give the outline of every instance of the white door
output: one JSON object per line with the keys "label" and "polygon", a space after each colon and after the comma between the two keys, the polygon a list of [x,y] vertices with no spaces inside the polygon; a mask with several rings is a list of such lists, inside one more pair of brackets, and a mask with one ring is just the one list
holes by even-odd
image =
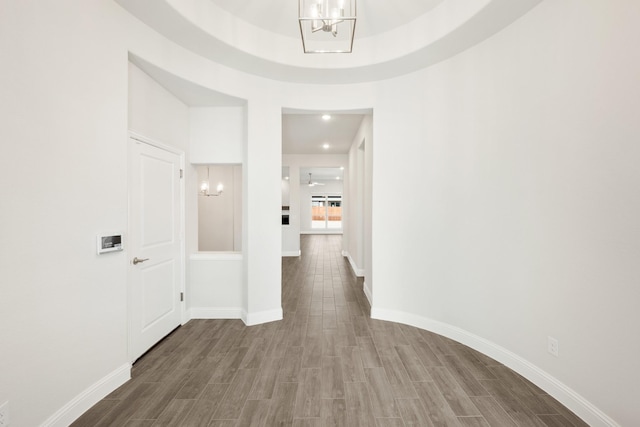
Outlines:
{"label": "white door", "polygon": [[130,239],[128,252],[130,256],[129,275],[129,331],[130,359],[134,361],[174,329],[181,324],[182,312],[181,294],[183,272],[181,232],[181,155],[140,141],[131,136],[130,141]]}

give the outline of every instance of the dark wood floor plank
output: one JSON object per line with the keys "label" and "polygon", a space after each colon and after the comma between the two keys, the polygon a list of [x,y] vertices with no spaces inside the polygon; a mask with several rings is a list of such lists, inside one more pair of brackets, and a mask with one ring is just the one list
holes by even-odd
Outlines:
{"label": "dark wood floor plank", "polygon": [[236,421],[238,420],[212,420],[208,426],[209,427],[236,427]]}
{"label": "dark wood floor plank", "polygon": [[532,427],[546,427],[544,423],[534,414],[515,396],[511,393],[508,387],[497,380],[480,380],[481,384],[488,390],[491,395],[515,422],[517,426]]}
{"label": "dark wood floor plank", "polygon": [[211,371],[205,370],[191,370],[188,377],[178,392],[174,397],[176,399],[197,399],[206,387],[213,374]]}
{"label": "dark wood floor plank", "polygon": [[352,383],[345,383],[345,399],[347,414],[348,425],[356,427],[370,427],[375,424],[375,420],[373,416],[372,402],[370,397],[368,388],[365,382],[356,382]]}
{"label": "dark wood floor plank", "polygon": [[323,356],[322,360],[321,383],[321,395],[323,399],[340,399],[344,398],[344,381],[342,373],[342,368],[339,357],[329,357]]}
{"label": "dark wood floor plank", "polygon": [[238,418],[252,388],[258,372],[258,369],[239,369],[236,374],[233,381],[229,386],[226,393],[219,406],[213,418],[214,419],[236,419]]}
{"label": "dark wood floor plank", "polygon": [[432,379],[429,373],[423,365],[414,348],[410,345],[403,346],[396,346],[395,350],[403,365],[404,366],[411,381],[415,382],[422,381],[431,381]]}
{"label": "dark wood floor plank", "polygon": [[343,426],[347,425],[347,416],[345,399],[322,399],[321,416],[321,424],[323,427],[336,426]]}
{"label": "dark wood floor plank", "polygon": [[384,370],[391,385],[394,398],[403,398],[412,399],[418,397],[405,368],[401,360],[397,354],[394,346],[391,346],[379,351]]}
{"label": "dark wood floor plank", "polygon": [[116,406],[121,402],[118,400],[102,400],[86,412],[73,423],[72,422],[71,427],[90,427],[94,426],[108,413]]}
{"label": "dark wood floor plank", "polygon": [[470,397],[471,400],[480,411],[483,416],[491,426],[516,427],[516,423],[498,403],[492,396],[478,396],[476,397]]}
{"label": "dark wood floor plank", "polygon": [[111,393],[76,421],[73,427],[146,427],[154,425],[174,425],[182,427],[307,426],[315,427],[332,425],[394,427],[413,425],[458,426],[491,426],[586,427],[585,423],[539,388],[493,359],[448,338],[414,327],[370,318],[371,309],[363,290],[364,279],[354,276],[349,263],[342,255],[341,237],[337,235],[305,235],[300,238],[302,256],[282,258],[282,294],[283,320],[248,327],[239,319],[213,320],[193,320],[178,328],[133,365],[131,380]]}
{"label": "dark wood floor plank", "polygon": [[131,417],[131,419],[157,419],[161,413],[182,387],[190,373],[186,370],[177,370],[166,376],[166,381],[159,383],[156,391],[148,399],[144,399],[144,402],[141,401],[136,411]]}
{"label": "dark wood floor plank", "polygon": [[302,381],[298,388],[294,413],[294,418],[317,418],[321,416],[321,412],[322,398],[321,394],[322,384],[322,369],[318,368],[302,369]]}
{"label": "dark wood floor plank", "polygon": [[248,398],[254,400],[269,399],[272,397],[276,384],[277,378],[283,362],[283,358],[268,358],[264,363],[258,374]]}
{"label": "dark wood floor plank", "polygon": [[141,404],[144,404],[153,393],[155,393],[160,385],[159,383],[141,383],[136,388],[126,399],[122,400],[110,411],[95,424],[95,426],[100,427],[124,425],[139,408]]}
{"label": "dark wood floor plank", "polygon": [[378,427],[405,427],[405,423],[403,422],[402,418],[378,418],[377,417],[375,426]]}
{"label": "dark wood floor plank", "polygon": [[266,426],[285,426],[292,425],[293,421],[293,416],[295,401],[299,384],[295,383],[279,383],[271,401],[268,418],[267,419]]}
{"label": "dark wood floor plank", "polygon": [[385,372],[384,368],[365,368],[365,374],[372,404],[372,408],[374,417],[394,418],[400,416],[394,399],[390,384]]}
{"label": "dark wood floor plank", "polygon": [[243,408],[239,419],[237,425],[245,427],[268,427],[266,423],[270,405],[271,404],[270,400],[247,400]]}
{"label": "dark wood floor plank", "polygon": [[[462,345],[454,346],[456,350],[456,355],[464,367],[471,372],[474,377],[479,380],[486,379],[495,379],[495,375],[489,370],[489,366],[484,359],[482,360],[478,357],[479,353],[468,347]],[[496,366],[501,366],[496,362]]]}
{"label": "dark wood floor plank", "polygon": [[556,412],[564,417],[567,421],[570,426],[575,427],[589,427],[587,423],[585,422],[575,414],[549,395],[546,395],[541,397],[550,405],[554,408]]}
{"label": "dark wood floor plank", "polygon": [[431,419],[435,426],[439,426],[458,425],[456,415],[446,400],[435,382],[419,382],[413,384],[424,406],[429,414]]}
{"label": "dark wood floor plank", "polygon": [[428,413],[420,399],[398,399],[398,405],[406,427],[435,427]]}
{"label": "dark wood floor plank", "polygon": [[153,425],[155,427],[171,427],[179,425],[182,425],[182,422],[192,408],[195,402],[194,400],[174,399],[169,402],[164,410]]}
{"label": "dark wood floor plank", "polygon": [[322,427],[322,422],[321,418],[308,418],[302,419],[298,418],[294,418],[292,426],[295,427]]}
{"label": "dark wood floor plank", "polygon": [[548,404],[542,397],[534,392],[532,388],[526,385],[524,379],[505,366],[490,367],[490,370],[512,394],[518,398],[533,414],[557,414],[557,410],[553,406]]}
{"label": "dark wood floor plank", "polygon": [[284,330],[279,330],[275,332],[273,339],[272,339],[265,355],[265,357],[275,359],[284,357],[285,352],[287,347],[288,339],[288,333]]}
{"label": "dark wood floor plank", "polygon": [[362,361],[365,368],[371,368],[382,367],[382,363],[380,359],[376,348],[371,337],[358,337],[357,339],[361,352]]}
{"label": "dark wood floor plank", "polygon": [[362,359],[360,355],[361,351],[359,347],[354,346],[339,347],[339,354],[344,382],[361,382],[366,381]]}
{"label": "dark wood floor plank", "polygon": [[463,389],[446,367],[433,367],[428,369],[428,370],[439,390],[453,411],[458,416],[478,416],[482,414],[479,411],[475,406]]}
{"label": "dark wood floor plank", "polygon": [[155,424],[156,420],[130,420],[123,426],[126,427],[151,427]]}
{"label": "dark wood floor plank", "polygon": [[428,367],[441,366],[443,365],[442,361],[438,358],[429,345],[426,341],[422,340],[418,340],[413,343],[414,350],[420,359],[423,366]]}
{"label": "dark wood floor plank", "polygon": [[465,367],[457,355],[446,355],[440,357],[449,371],[460,385],[468,396],[488,396],[489,394],[469,370],[465,368]]}
{"label": "dark wood floor plank", "polygon": [[303,347],[288,347],[278,376],[278,382],[299,382],[300,378],[302,361]]}
{"label": "dark wood floor plank", "polygon": [[220,362],[209,381],[211,383],[231,383],[237,372],[248,350],[246,347],[237,347],[231,349]]}
{"label": "dark wood floor plank", "polygon": [[315,336],[311,337],[307,336],[305,339],[301,365],[302,368],[320,368],[322,365],[323,346],[324,338],[323,336]]}
{"label": "dark wood floor plank", "polygon": [[491,425],[482,417],[458,417],[458,421],[461,426],[464,427],[491,427]]}

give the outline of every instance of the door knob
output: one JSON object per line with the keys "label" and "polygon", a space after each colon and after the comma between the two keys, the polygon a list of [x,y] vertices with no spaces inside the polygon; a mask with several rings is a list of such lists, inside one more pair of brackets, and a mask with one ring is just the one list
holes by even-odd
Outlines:
{"label": "door knob", "polygon": [[133,262],[134,265],[138,265],[136,264],[144,262],[148,260],[150,259],[148,258],[144,259],[140,259],[136,257],[134,257]]}

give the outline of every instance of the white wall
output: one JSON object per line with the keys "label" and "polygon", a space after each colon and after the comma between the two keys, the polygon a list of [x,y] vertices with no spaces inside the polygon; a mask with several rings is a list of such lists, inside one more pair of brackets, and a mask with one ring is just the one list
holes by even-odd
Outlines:
{"label": "white wall", "polygon": [[[374,108],[372,272],[375,313],[449,333],[516,366],[585,417],[594,425],[637,425],[638,373],[635,367],[640,341],[632,326],[640,324],[637,256],[640,252],[640,202],[635,184],[640,181],[638,134],[640,60],[628,41],[640,39],[640,3],[630,0],[546,0],[503,32],[436,67],[401,78],[378,83],[326,86],[273,82],[230,70],[192,54],[154,33],[111,1],[88,2],[69,0],[50,2],[4,2],[0,20],[0,115],[4,118],[0,136],[5,152],[0,158],[0,190],[4,196],[0,220],[3,244],[1,251],[0,337],[5,344],[0,357],[0,402],[9,401],[14,425],[39,425],[60,415],[59,411],[106,378],[108,384],[81,402],[87,403],[121,379],[126,363],[126,269],[129,253],[95,256],[94,239],[99,230],[127,230],[127,142],[128,50],[173,74],[205,87],[248,100],[243,145],[243,224],[243,285],[240,298],[249,323],[277,319],[280,312],[280,254],[281,107],[320,110]],[[545,352],[548,334],[560,339],[560,356],[554,359]],[[402,222],[397,221],[397,206],[385,202],[388,193],[407,203]],[[187,226],[194,223],[196,194],[187,193]],[[186,229],[188,250],[193,249],[195,230]],[[194,170],[187,170],[187,180],[196,188]],[[26,166],[41,175],[24,174]],[[29,361],[29,370],[15,369]]]}
{"label": "white wall", "polygon": [[[373,315],[422,325],[465,340],[517,368],[580,412],[593,425],[606,425],[613,420],[621,425],[638,425],[639,371],[635,368],[640,351],[640,337],[632,325],[640,325],[638,256],[640,252],[639,134],[640,88],[640,59],[628,41],[640,39],[640,3],[633,1],[561,1],[545,1],[498,35],[452,59],[424,71],[380,85],[380,100],[375,111],[373,274],[375,278]],[[547,336],[559,339],[559,358],[547,354]],[[387,202],[389,194],[403,204],[401,221],[396,221],[399,205]],[[553,381],[559,381],[582,397],[573,396]]]}
{"label": "white wall", "polygon": [[130,130],[158,142],[173,146],[188,153],[189,146],[189,108],[134,64],[129,63],[128,124]]}
{"label": "white wall", "polygon": [[197,164],[217,163],[222,164],[242,163],[242,149],[245,137],[245,107],[191,107],[190,112],[190,162]]}
{"label": "white wall", "polygon": [[243,309],[242,302],[242,290],[243,286],[242,279],[243,258],[241,253],[201,253],[189,255],[191,275],[191,291],[187,296],[189,303],[190,317],[196,319],[241,318]]}
{"label": "white wall", "polygon": [[[300,235],[298,227],[294,227],[290,224],[282,224],[282,256],[300,256]],[[288,167],[282,168],[286,171],[288,179],[283,178],[281,182],[282,194],[282,206],[288,206],[288,210],[282,210],[282,215],[288,215],[290,221],[292,211],[290,205],[291,184]],[[298,208],[294,210],[298,213]],[[298,188],[294,189],[297,193]]]}

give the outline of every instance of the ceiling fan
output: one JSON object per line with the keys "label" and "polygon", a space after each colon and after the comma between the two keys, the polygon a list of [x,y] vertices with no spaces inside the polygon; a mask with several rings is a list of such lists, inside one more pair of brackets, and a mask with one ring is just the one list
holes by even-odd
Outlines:
{"label": "ceiling fan", "polygon": [[321,185],[326,185],[323,183],[312,181],[312,173],[309,173],[309,177],[308,186],[311,187],[318,185],[323,186]]}

